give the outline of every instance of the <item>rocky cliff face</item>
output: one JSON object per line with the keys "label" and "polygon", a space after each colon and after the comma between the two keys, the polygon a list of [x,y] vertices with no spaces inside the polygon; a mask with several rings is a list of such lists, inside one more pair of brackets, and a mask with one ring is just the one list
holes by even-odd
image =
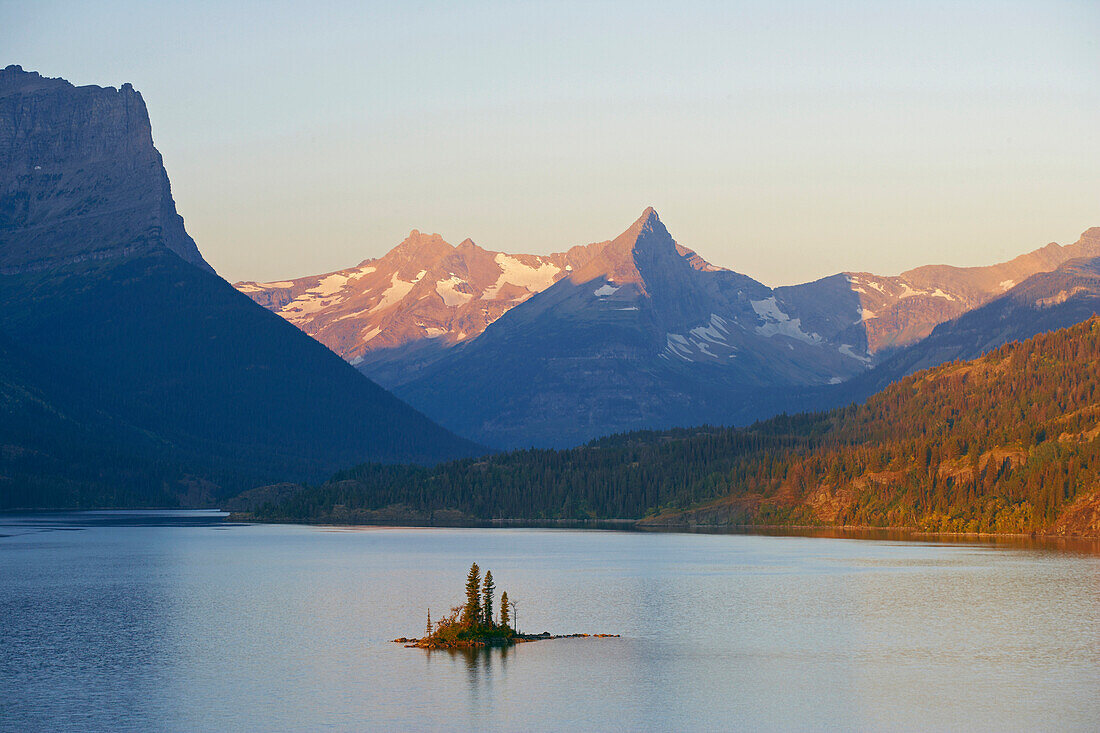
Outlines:
{"label": "rocky cliff face", "polygon": [[148,114],[142,96],[128,83],[117,89],[93,86],[77,87],[62,79],[47,78],[14,65],[0,71],[0,164],[5,174],[0,181],[0,273],[9,274],[39,270],[64,264],[152,252],[165,247],[193,265],[212,271],[185,230],[176,210],[160,154],[153,145]]}

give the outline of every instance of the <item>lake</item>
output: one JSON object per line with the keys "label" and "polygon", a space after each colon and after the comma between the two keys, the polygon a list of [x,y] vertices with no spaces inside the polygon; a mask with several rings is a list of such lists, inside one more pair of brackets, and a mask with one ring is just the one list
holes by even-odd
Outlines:
{"label": "lake", "polygon": [[[995,544],[932,543],[812,537],[539,529],[407,529],[228,524],[215,512],[94,512],[0,515],[0,727],[6,730],[563,730],[879,729],[884,730],[1100,730],[1100,555]],[[492,571],[498,588],[517,601],[522,631],[621,633],[622,638],[551,640],[468,654],[408,649],[387,640],[422,634],[428,606],[435,618],[462,601],[464,576],[472,560]]]}

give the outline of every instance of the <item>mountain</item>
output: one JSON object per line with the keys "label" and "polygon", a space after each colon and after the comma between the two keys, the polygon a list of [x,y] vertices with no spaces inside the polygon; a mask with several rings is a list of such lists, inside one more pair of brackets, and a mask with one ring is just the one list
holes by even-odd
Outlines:
{"label": "mountain", "polygon": [[1073,326],[1002,346],[976,359],[949,363],[908,376],[862,403],[808,419],[800,432],[807,442],[782,454],[749,457],[737,481],[716,482],[717,493],[727,495],[714,501],[669,509],[648,520],[649,524],[772,523],[905,527],[944,532],[997,532],[1100,536],[1100,409],[1095,398],[1100,388],[1100,318],[1094,317]]}
{"label": "mountain", "polygon": [[976,360],[948,364],[910,376],[863,403],[825,413],[777,417],[748,429],[706,428],[624,434],[566,450],[524,450],[426,467],[365,465],[339,473],[320,487],[276,487],[252,503],[256,518],[274,521],[458,523],[504,517],[529,520],[568,519],[640,519],[643,526],[739,525],[848,526],[902,528],[930,531],[1024,533],[1100,537],[1100,354],[1100,317],[1072,327],[1004,346]]}
{"label": "mountain", "polygon": [[810,283],[771,289],[748,277],[711,264],[673,240],[651,208],[620,237],[545,257],[485,252],[468,240],[457,247],[415,231],[391,253],[348,270],[278,283],[239,282],[235,287],[306,331],[445,426],[495,446],[571,445],[611,432],[703,423],[740,424],[811,404],[832,404],[821,396],[843,394],[824,386],[849,381],[927,336],[935,326],[994,299],[1034,273],[1051,270],[1072,257],[1100,256],[1100,239],[1092,229],[1072,246],[1052,244],[1008,262],[984,267],[926,266],[891,277],[846,272]]}
{"label": "mountain", "polygon": [[[711,265],[674,241],[651,208],[625,232],[604,246],[588,264],[503,315],[477,339],[453,350],[394,391],[443,425],[496,446],[565,446],[615,432],[705,424],[745,424],[806,405],[805,396],[829,392],[826,387],[856,378],[897,350],[897,345],[959,309],[981,301],[994,279],[1050,263],[1065,255],[1100,251],[1100,240],[1089,233],[1071,247],[1047,246],[1038,254],[988,268],[926,268],[891,279],[868,279],[846,274],[803,286],[771,289],[746,276]],[[887,347],[874,325],[880,318],[871,305],[900,324]],[[934,287],[932,277],[938,272],[943,276]]]}
{"label": "mountain", "polygon": [[[1065,246],[1053,243],[1004,263],[978,267],[960,267],[932,265],[915,268],[896,276],[881,276],[868,273],[848,272],[800,285],[777,288],[778,297],[795,310],[827,314],[825,323],[810,318],[813,327],[829,340],[841,339],[865,345],[865,353],[876,363],[895,351],[917,342],[929,335],[935,326],[989,302],[1035,274],[1053,270],[1063,263],[1074,259],[1100,257],[1100,227],[1086,231],[1076,243]],[[855,307],[854,313],[844,307],[849,304]]]}
{"label": "mountain", "polygon": [[769,413],[773,391],[790,385],[822,384],[861,373],[865,357],[853,352],[850,344],[828,343],[785,309],[772,290],[744,275],[711,266],[693,252],[676,244],[653,209],[647,209],[630,228],[603,247],[596,257],[550,287],[509,310],[476,339],[453,350],[394,391],[450,428],[496,446],[576,444],[597,436],[639,428],[735,421]]}
{"label": "mountain", "polygon": [[[845,403],[862,399],[917,371],[953,361],[970,360],[1010,342],[1024,340],[1041,333],[1065,328],[1084,321],[1100,311],[1100,256],[1064,262],[1052,271],[1033,275],[986,304],[936,327],[928,337],[895,353],[866,373],[837,388],[834,394],[826,393],[831,404]],[[1082,239],[1100,242],[1100,227],[1086,232]]]}
{"label": "mountain", "polygon": [[[0,450],[0,506],[170,503],[188,497],[198,503],[278,478],[320,478],[340,466],[363,460],[432,462],[481,450],[447,432],[372,382],[314,340],[237,292],[211,270],[182,226],[159,154],[153,145],[147,112],[140,94],[132,88],[79,87],[10,65],[0,73],[0,329],[3,340],[0,385],[6,385],[4,443]],[[63,493],[35,493],[54,479],[70,487]],[[112,483],[125,484],[120,500],[102,489]],[[27,470],[26,456],[41,457],[40,471]]]}
{"label": "mountain", "polygon": [[380,383],[391,387],[404,382],[451,347],[475,338],[503,313],[587,263],[604,243],[573,247],[567,251],[544,256],[486,251],[468,239],[454,247],[436,234],[427,235],[415,230],[399,245],[381,258],[366,260],[354,268],[286,281],[263,283],[250,281],[234,283],[238,290],[302,329]]}
{"label": "mountain", "polygon": [[102,259],[170,251],[191,264],[213,273],[183,226],[183,221],[176,211],[160,153],[153,147],[149,118],[142,98],[128,83],[117,89],[93,86],[75,87],[62,79],[46,78],[13,65],[0,71],[0,161],[5,175],[0,180],[0,228],[3,238],[0,250],[0,274],[16,274]]}

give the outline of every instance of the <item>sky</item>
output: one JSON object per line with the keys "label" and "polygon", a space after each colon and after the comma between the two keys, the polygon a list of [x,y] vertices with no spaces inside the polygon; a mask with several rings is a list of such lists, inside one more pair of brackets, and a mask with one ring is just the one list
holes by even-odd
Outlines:
{"label": "sky", "polygon": [[414,228],[502,251],[544,253],[613,238],[652,204],[676,240],[712,261],[774,285],[802,282],[845,270],[893,274],[923,264],[987,265],[1055,241],[1066,245],[1100,221],[1100,3],[1094,0],[869,2],[434,2],[65,2],[0,0],[0,66],[13,63],[79,84],[133,85],[144,95],[180,214],[207,260],[229,281],[283,279],[337,270],[386,253]]}

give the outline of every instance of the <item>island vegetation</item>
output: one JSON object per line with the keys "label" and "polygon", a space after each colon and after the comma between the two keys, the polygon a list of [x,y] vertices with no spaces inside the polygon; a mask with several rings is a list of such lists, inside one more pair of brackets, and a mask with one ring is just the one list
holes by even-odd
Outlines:
{"label": "island vegetation", "polygon": [[452,607],[449,614],[433,623],[429,607],[424,637],[418,638],[400,637],[392,641],[414,648],[437,649],[457,649],[492,646],[509,646],[522,642],[559,638],[595,637],[600,638],[618,637],[618,634],[593,634],[578,633],[563,635],[553,635],[548,632],[537,634],[521,634],[514,628],[517,606],[515,602],[510,600],[506,591],[501,593],[499,604],[499,615],[495,610],[496,585],[491,571],[487,569],[483,579],[479,565],[475,562],[471,566],[466,578],[464,604]]}
{"label": "island vegetation", "polygon": [[526,450],[426,467],[367,464],[340,473],[321,486],[305,487],[257,508],[252,517],[269,521],[316,521],[340,523],[458,523],[502,517],[527,521],[629,518],[646,525],[755,525],[907,528],[922,531],[1100,536],[1100,320],[1095,317],[1076,326],[1003,346],[975,360],[950,363],[906,377],[860,404],[821,413],[779,417],[742,429],[707,427],[612,436],[570,450]]}
{"label": "island vegetation", "polygon": [[429,648],[453,648],[467,646],[501,646],[515,643],[516,632],[511,626],[510,602],[506,592],[501,593],[499,617],[495,611],[495,599],[496,587],[491,570],[486,571],[483,579],[477,562],[471,565],[466,579],[464,604],[452,608],[449,614],[437,620],[433,625],[430,608],[427,615],[426,635],[420,639],[410,640],[414,646]]}

